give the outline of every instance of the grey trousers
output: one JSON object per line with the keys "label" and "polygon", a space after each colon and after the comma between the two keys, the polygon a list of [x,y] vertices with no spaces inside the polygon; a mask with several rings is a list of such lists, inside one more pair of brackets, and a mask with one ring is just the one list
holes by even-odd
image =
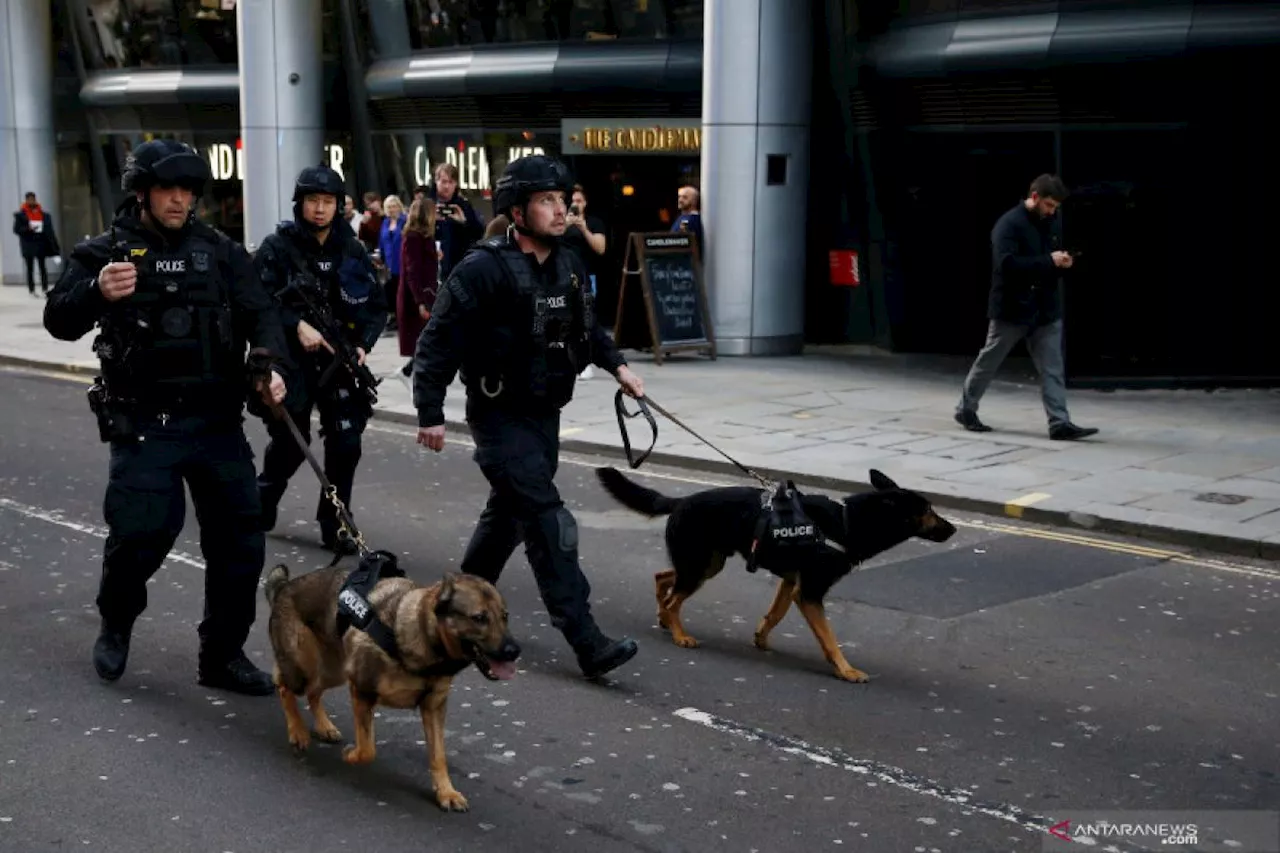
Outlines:
{"label": "grey trousers", "polygon": [[1066,404],[1061,320],[1038,326],[1021,325],[1000,320],[991,320],[985,345],[978,355],[964,382],[957,411],[977,411],[981,399],[1002,363],[1019,340],[1026,339],[1028,349],[1041,379],[1042,398],[1050,428],[1070,422]]}

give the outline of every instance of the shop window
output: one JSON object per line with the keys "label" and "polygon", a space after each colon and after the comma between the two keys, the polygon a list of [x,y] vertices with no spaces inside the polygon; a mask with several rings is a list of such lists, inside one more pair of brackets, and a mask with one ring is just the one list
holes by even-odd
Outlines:
{"label": "shop window", "polygon": [[522,2],[518,0],[406,0],[412,47],[417,50],[439,47],[473,46],[498,43],[632,39],[701,38],[704,0],[547,0],[543,2]]}
{"label": "shop window", "polygon": [[232,65],[238,63],[235,0],[88,0],[82,6],[91,38],[86,63],[93,69],[173,67],[177,66]]}

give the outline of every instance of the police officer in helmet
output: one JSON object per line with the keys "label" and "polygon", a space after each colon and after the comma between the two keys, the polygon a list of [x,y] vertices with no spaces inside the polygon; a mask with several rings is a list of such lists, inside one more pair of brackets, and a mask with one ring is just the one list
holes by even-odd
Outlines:
{"label": "police officer in helmet", "polygon": [[418,442],[438,452],[445,444],[443,402],[447,388],[458,371],[467,389],[466,417],[477,447],[474,456],[492,490],[462,561],[462,570],[495,582],[521,538],[550,618],[574,649],[582,673],[592,678],[618,667],[637,654],[637,644],[632,639],[611,640],[602,633],[590,613],[590,586],[578,562],[578,528],[552,481],[558,466],[560,409],[571,399],[576,375],[592,363],[612,373],[629,395],[643,396],[643,385],[595,320],[587,273],[577,255],[559,245],[566,226],[566,198],[574,184],[563,164],[546,156],[529,156],[509,163],[495,189],[495,213],[506,214],[513,224],[507,233],[478,243],[453,270],[438,295],[431,318],[418,343],[414,366],[414,398],[419,424]]}
{"label": "police officer in helmet", "polygon": [[[292,359],[299,365],[301,381],[293,384],[287,408],[308,443],[310,439],[310,413],[313,406],[319,410],[324,447],[324,469],[338,496],[349,509],[355,473],[362,453],[362,434],[372,413],[370,399],[351,372],[336,362],[335,343],[324,336],[340,335],[361,364],[380,336],[387,319],[387,305],[368,253],[337,209],[345,196],[344,182],[334,169],[323,165],[304,168],[297,179],[293,196],[294,220],[283,222],[263,241],[253,261],[265,287],[276,295]],[[258,480],[263,512],[263,528],[270,531],[276,524],[278,507],[290,480],[305,458],[284,421],[268,416],[266,422],[270,438]],[[337,509],[321,491],[316,517],[324,546],[340,554],[354,552],[354,543],[340,536]]]}
{"label": "police officer in helmet", "polygon": [[[257,586],[265,557],[252,452],[242,428],[242,411],[247,393],[276,404],[285,397],[286,346],[275,305],[262,286],[243,247],[195,219],[191,209],[210,177],[207,163],[190,147],[170,139],[139,144],[128,158],[121,183],[127,195],[107,232],[77,246],[45,309],[44,325],[56,339],[78,340],[100,323],[94,347],[102,363],[102,375],[89,394],[102,439],[110,443],[110,469],[103,511],[109,530],[97,603],[102,628],[93,650],[93,664],[102,679],[116,681],[125,671],[133,623],[147,606],[147,580],[158,570],[183,527],[185,511],[184,479],[190,489],[206,561],[204,617],[199,626],[198,681],[203,685],[253,695],[273,693],[271,677],[254,666],[242,651],[255,616]],[[246,368],[246,343],[275,355],[274,370],[252,390]]]}

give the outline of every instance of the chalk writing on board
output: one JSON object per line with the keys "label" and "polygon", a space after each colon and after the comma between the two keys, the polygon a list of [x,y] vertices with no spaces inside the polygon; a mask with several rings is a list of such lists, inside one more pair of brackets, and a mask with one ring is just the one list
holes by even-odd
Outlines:
{"label": "chalk writing on board", "polygon": [[665,258],[653,257],[648,259],[649,277],[662,341],[667,342],[701,340],[705,338],[702,321],[698,286],[689,256]]}

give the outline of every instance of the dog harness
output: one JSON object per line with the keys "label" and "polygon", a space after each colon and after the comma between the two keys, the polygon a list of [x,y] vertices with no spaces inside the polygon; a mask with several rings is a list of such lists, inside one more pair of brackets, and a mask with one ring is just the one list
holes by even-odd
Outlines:
{"label": "dog harness", "polygon": [[762,490],[760,497],[761,507],[747,561],[747,571],[753,573],[758,570],[760,558],[785,552],[787,548],[820,544],[844,552],[845,548],[839,543],[828,539],[804,511],[802,497],[791,479],[777,484],[776,488]]}
{"label": "dog harness", "polygon": [[405,577],[405,572],[399,568],[396,556],[389,551],[371,551],[362,558],[358,567],[348,577],[339,591],[337,625],[339,637],[343,637],[348,629],[355,628],[367,634],[381,650],[403,667],[410,674],[421,677],[455,675],[472,662],[462,655],[460,647],[441,631],[440,638],[447,655],[446,659],[421,668],[410,667],[405,661],[395,637],[394,630],[379,618],[368,597],[381,578]]}

